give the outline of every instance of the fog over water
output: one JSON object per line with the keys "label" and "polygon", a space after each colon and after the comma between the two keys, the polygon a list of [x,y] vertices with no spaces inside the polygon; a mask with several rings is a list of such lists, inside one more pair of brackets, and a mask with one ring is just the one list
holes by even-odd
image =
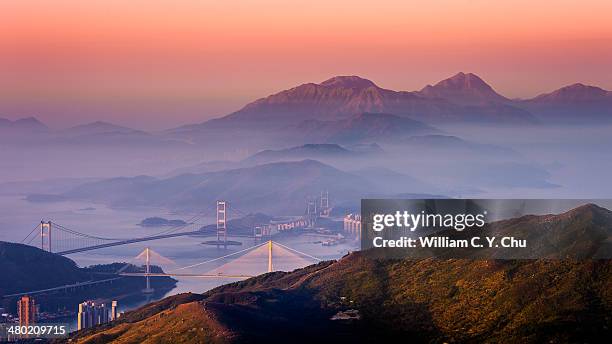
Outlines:
{"label": "fog over water", "polygon": [[[261,160],[243,159],[264,149],[287,149],[294,143],[275,141],[249,146],[249,138],[233,137],[235,145],[226,146],[168,141],[162,133],[121,142],[103,136],[98,140],[59,142],[55,140],[25,143],[20,137],[3,138],[0,153],[0,240],[19,242],[44,218],[80,232],[105,237],[131,238],[151,235],[164,229],[138,226],[143,219],[154,216],[187,220],[201,209],[214,206],[214,199],[225,198],[231,203],[238,202],[243,213],[262,212],[273,216],[302,215],[308,199],[327,189],[338,218],[349,212],[358,211],[359,199],[363,197],[401,197],[407,193],[472,198],[612,198],[612,188],[609,177],[612,166],[612,126],[546,126],[502,127],[437,125],[441,132],[436,135],[416,135],[399,142],[381,142],[375,152],[362,152],[363,147],[347,144],[341,145],[342,156],[302,149],[299,156],[290,150],[275,154],[283,157]],[[175,262],[176,266],[164,266],[165,270],[193,264],[255,245],[254,239],[239,239],[243,244],[223,250],[201,244],[206,238],[179,237],[103,249],[70,255],[81,266],[121,261],[129,262],[147,246]],[[281,243],[323,259],[337,259],[360,244],[352,239],[337,246],[323,247],[320,239],[301,235],[278,238]],[[201,292],[230,281],[218,279],[181,279],[173,293],[190,291]],[[34,201],[28,197],[39,194],[54,198]],[[214,223],[213,217],[197,220],[201,225]],[[304,159],[318,160],[318,163],[303,163]],[[204,273],[216,266],[211,266],[197,272]],[[286,165],[274,165],[281,160]]]}

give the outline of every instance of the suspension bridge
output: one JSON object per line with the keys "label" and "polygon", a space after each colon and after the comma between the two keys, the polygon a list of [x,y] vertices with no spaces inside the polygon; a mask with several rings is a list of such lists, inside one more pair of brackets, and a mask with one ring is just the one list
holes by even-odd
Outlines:
{"label": "suspension bridge", "polygon": [[[329,211],[328,196],[322,193],[321,202],[322,206],[317,208],[317,202],[309,201],[306,213],[304,216],[281,222],[256,225],[251,228],[241,225],[229,226],[230,215],[234,218],[245,217],[249,215],[235,208],[231,208],[231,214],[228,201],[217,200],[215,209],[206,209],[190,218],[184,225],[174,226],[154,234],[141,237],[129,238],[120,238],[104,237],[72,229],[65,225],[50,221],[42,221],[20,242],[29,245],[38,245],[43,250],[61,255],[65,255],[130,244],[186,236],[207,236],[216,237],[215,243],[219,246],[227,247],[229,237],[246,237],[260,239],[271,236],[273,232],[296,228],[304,228],[312,225],[316,220],[317,216]],[[204,218],[216,218],[216,223],[202,224],[197,222]]]}
{"label": "suspension bridge", "polygon": [[[42,221],[22,240],[23,244],[34,245],[38,242],[42,250],[61,255],[66,255],[117,246],[183,236],[216,236],[215,245],[227,247],[228,237],[248,237],[258,239],[271,238],[274,230],[278,231],[312,227],[319,216],[329,216],[330,209],[327,193],[321,193],[320,204],[310,199],[304,216],[273,223],[255,225],[251,228],[239,225],[229,226],[230,211],[228,201],[217,200],[213,216],[205,210],[194,216],[183,225],[171,227],[152,235],[133,238],[117,238],[103,237],[82,232],[52,221]],[[173,261],[147,248],[136,257],[134,261],[143,261],[140,271],[126,271],[135,265],[130,263],[113,273],[108,273],[102,278],[78,282],[68,285],[14,294],[4,297],[63,291],[104,283],[110,283],[118,279],[129,277],[143,277],[146,281],[146,286],[142,293],[153,293],[150,279],[158,277],[199,278],[246,279],[266,272],[279,271],[291,271],[321,261],[318,258],[271,240],[267,240],[244,249],[183,267],[169,269],[165,272],[151,270],[152,264],[162,267],[176,265]],[[216,218],[216,224],[203,225],[197,221],[207,216]],[[234,208],[232,215],[243,218],[249,215]]]}

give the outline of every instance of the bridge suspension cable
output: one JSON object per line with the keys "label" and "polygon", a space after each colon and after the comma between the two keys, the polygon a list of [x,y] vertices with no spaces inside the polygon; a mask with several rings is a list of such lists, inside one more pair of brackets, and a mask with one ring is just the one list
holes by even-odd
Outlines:
{"label": "bridge suspension cable", "polygon": [[[188,219],[186,223],[170,227],[159,232],[141,237],[124,238],[106,237],[84,233],[55,222],[47,221],[41,221],[21,242],[30,245],[37,238],[41,239],[40,247],[45,250],[63,255],[115,246],[187,235],[212,234],[216,232],[219,245],[226,245],[228,225],[231,217],[238,216],[246,217],[250,215],[234,207],[227,207],[226,201],[217,201],[217,206],[206,207]],[[244,234],[244,230],[255,233],[255,229],[247,222],[238,221],[231,224],[230,228],[237,231],[233,236],[251,236],[251,234]],[[206,218],[212,220],[217,219],[217,229],[214,228],[214,223],[202,224],[197,221]],[[219,211],[219,203],[226,205],[221,211],[222,217],[220,222]],[[228,216],[230,211],[234,216]],[[228,215],[224,213],[228,210]]]}
{"label": "bridge suspension cable", "polygon": [[[29,245],[36,239],[42,237],[41,248],[47,251],[62,254],[74,253],[82,251],[88,248],[100,248],[114,246],[124,243],[128,243],[159,239],[168,237],[179,236],[183,233],[197,233],[203,226],[195,222],[211,212],[209,209],[205,209],[193,216],[184,224],[173,226],[156,233],[143,237],[133,238],[102,237],[81,232],[51,221],[38,223],[34,229],[20,242]],[[53,232],[53,245],[51,245],[51,232]],[[189,230],[189,228],[194,226],[198,228]],[[44,230],[40,227],[45,224]]]}
{"label": "bridge suspension cable", "polygon": [[179,268],[170,271],[176,271],[188,269],[192,268],[217,261],[236,255],[243,253],[247,251],[252,250],[267,244],[267,242],[265,242],[260,244],[249,247],[226,255],[201,262],[191,265]]}
{"label": "bridge suspension cable", "polygon": [[[38,223],[34,228],[21,242],[23,245],[25,242],[25,244],[29,245],[36,237],[36,235],[33,236],[30,238],[31,235],[35,233],[39,228],[40,227],[40,223]],[[27,238],[28,239],[29,238],[31,239],[26,243]]]}
{"label": "bridge suspension cable", "polygon": [[282,244],[270,240],[229,254],[228,254],[201,262],[169,271],[168,274],[177,274],[183,270],[195,268],[210,263],[218,262],[231,257],[240,256],[206,272],[207,275],[216,276],[254,276],[265,272],[280,271],[289,271],[309,265],[314,261],[318,263],[321,259],[304,252],[294,249]]}
{"label": "bridge suspension cable", "polygon": [[315,260],[317,261],[321,261],[321,259],[303,252],[299,251],[285,245],[281,244],[277,242],[273,242],[277,245],[295,253],[302,255]]}

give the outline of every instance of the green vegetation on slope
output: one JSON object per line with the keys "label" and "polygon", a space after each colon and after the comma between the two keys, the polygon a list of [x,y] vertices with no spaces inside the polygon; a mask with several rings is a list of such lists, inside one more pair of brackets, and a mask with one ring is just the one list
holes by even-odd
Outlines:
{"label": "green vegetation on slope", "polygon": [[[336,262],[325,262],[288,273],[278,272],[219,287],[202,295],[189,294],[172,297],[130,313],[117,324],[78,335],[73,338],[80,343],[96,343],[109,336],[117,343],[152,343],[181,341],[202,342],[341,342],[441,342],[540,343],[597,342],[610,337],[612,326],[612,265],[610,260],[555,260],[395,259],[377,259],[375,250],[353,253]],[[582,240],[592,241],[588,233],[599,233],[604,229],[609,233],[610,211],[588,205],[560,215],[522,218],[523,225],[542,223],[556,224],[551,233],[560,234],[560,226],[573,233],[575,240],[567,243],[571,248],[580,246]],[[352,309],[358,311],[360,319],[330,320],[334,315]],[[515,220],[505,224],[513,227],[521,224]]]}

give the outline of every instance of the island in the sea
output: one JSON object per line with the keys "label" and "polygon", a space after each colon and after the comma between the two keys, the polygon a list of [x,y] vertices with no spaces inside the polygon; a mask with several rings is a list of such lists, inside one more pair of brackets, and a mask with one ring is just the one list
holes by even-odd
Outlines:
{"label": "island in the sea", "polygon": [[143,227],[154,227],[177,226],[183,226],[187,224],[185,221],[178,219],[173,219],[171,220],[160,217],[150,217],[141,221],[139,225]]}

